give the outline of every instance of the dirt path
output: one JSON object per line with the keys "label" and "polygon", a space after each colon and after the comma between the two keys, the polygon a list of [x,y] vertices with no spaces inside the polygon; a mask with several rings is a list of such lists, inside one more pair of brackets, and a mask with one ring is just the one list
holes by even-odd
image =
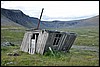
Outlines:
{"label": "dirt path", "polygon": [[87,50],[99,52],[99,47],[93,46],[80,46],[74,45],[70,48],[75,48],[79,50]]}

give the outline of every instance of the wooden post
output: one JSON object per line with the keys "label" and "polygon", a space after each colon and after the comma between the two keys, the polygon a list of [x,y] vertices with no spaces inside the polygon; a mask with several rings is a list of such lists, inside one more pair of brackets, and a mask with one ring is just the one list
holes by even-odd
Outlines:
{"label": "wooden post", "polygon": [[38,24],[37,29],[39,29],[41,19],[44,8],[42,8],[42,11],[40,17]]}

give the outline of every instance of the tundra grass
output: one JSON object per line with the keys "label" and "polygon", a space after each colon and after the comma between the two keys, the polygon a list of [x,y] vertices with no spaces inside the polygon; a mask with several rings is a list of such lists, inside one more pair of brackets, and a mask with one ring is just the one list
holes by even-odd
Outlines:
{"label": "tundra grass", "polygon": [[11,43],[15,42],[22,41],[25,31],[19,32],[21,31],[13,30],[1,30],[1,43],[4,42],[13,42]]}
{"label": "tundra grass", "polygon": [[[32,55],[29,54],[24,52],[20,51],[20,42],[17,46],[15,42],[15,46],[13,46],[1,47],[1,66],[99,66],[99,53],[98,53],[94,51],[84,50],[80,50],[73,48],[70,49],[70,53],[56,52],[54,52],[55,56],[55,58],[50,52],[50,51],[47,52],[43,55],[36,54]],[[68,32],[66,31],[70,32],[74,32],[77,33],[77,37],[74,43],[76,45],[81,45],[85,46],[83,45],[90,46],[99,46],[99,29],[96,27],[92,27],[94,28],[83,28],[67,29],[69,28],[65,29],[59,29],[57,30]],[[22,41],[25,31],[20,31],[20,32],[13,30],[14,31],[10,30],[1,30],[1,42],[6,42],[4,41],[13,42],[11,43],[18,41]],[[16,52],[21,56],[8,56],[7,53],[13,53]],[[53,28],[52,30],[54,30]]]}
{"label": "tundra grass", "polygon": [[1,28],[10,29],[27,29],[27,28],[19,26],[20,27],[16,26],[1,26]]}
{"label": "tundra grass", "polygon": [[[7,47],[0,47],[2,48],[1,51],[1,66],[98,66],[99,64],[99,56],[96,52],[84,50],[71,49],[73,48],[70,49],[70,53],[58,52],[57,51],[53,53],[56,55],[54,57],[50,52],[50,51],[47,52],[43,55],[37,54],[31,55],[27,53],[23,52],[19,50],[21,48],[18,46],[11,46]],[[16,51],[19,55],[20,56],[7,56],[7,53],[14,53],[15,49]]]}

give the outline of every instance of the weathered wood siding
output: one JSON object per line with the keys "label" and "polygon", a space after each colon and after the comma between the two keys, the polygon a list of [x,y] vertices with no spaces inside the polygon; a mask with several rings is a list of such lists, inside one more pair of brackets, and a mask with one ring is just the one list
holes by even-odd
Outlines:
{"label": "weathered wood siding", "polygon": [[[47,39],[47,41],[45,46],[45,50],[46,52],[49,48],[50,46],[53,50],[64,51],[69,51],[69,50],[74,42],[76,38],[76,34],[74,33],[68,33],[62,32],[58,33],[54,32],[50,33],[52,32],[47,32],[49,35]],[[55,38],[57,34],[61,34],[61,37],[59,39],[61,40],[59,40],[57,45],[53,45]]]}
{"label": "weathered wood siding", "polygon": [[43,54],[44,52],[45,46],[47,41],[48,35],[48,33],[46,31],[42,30],[39,34],[37,42],[36,53],[38,53]]}
{"label": "weathered wood siding", "polygon": [[47,42],[46,41],[45,51],[46,51],[50,48],[48,47],[53,47],[54,36],[56,36],[54,34],[56,33],[50,32],[52,33],[48,32],[47,31],[48,35]]}
{"label": "weathered wood siding", "polygon": [[73,34],[69,33],[65,36],[67,36],[65,39],[64,43],[61,49],[67,51],[68,52],[75,40],[76,36],[76,34],[74,32]]}
{"label": "weathered wood siding", "polygon": [[65,42],[66,39],[68,35],[68,33],[66,34],[67,33],[62,33],[62,35],[59,45],[58,50],[61,51]]}
{"label": "weathered wood siding", "polygon": [[69,43],[68,47],[65,47],[68,52],[69,50],[73,44],[75,40],[77,35],[74,33],[70,33],[70,36]]}
{"label": "weathered wood siding", "polygon": [[[53,50],[62,51],[67,51],[68,52],[74,42],[76,38],[76,34],[74,33],[63,32],[53,31],[45,30],[42,30],[38,31],[34,31],[26,32],[23,39],[21,46],[20,50],[21,48],[21,51],[28,52],[30,54],[34,54],[35,52],[43,55],[45,51],[47,51],[49,48],[50,46]],[[37,35],[35,35],[35,39],[32,40],[32,38],[33,34],[37,34],[38,33],[39,34],[37,38]],[[32,41],[34,41],[33,43],[32,45]],[[36,42],[37,39],[37,44]]]}
{"label": "weathered wood siding", "polygon": [[23,39],[21,46],[21,50],[25,52],[28,52],[29,50],[30,42],[32,34],[32,32],[26,32]]}

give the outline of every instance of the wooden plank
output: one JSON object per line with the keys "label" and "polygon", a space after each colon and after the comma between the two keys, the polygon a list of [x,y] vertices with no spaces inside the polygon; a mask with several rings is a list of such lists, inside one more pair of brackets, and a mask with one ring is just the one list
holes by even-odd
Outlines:
{"label": "wooden plank", "polygon": [[63,45],[62,50],[66,50],[66,48],[68,45],[69,38],[70,36],[68,32],[65,36],[66,37],[64,43],[63,41]]}
{"label": "wooden plank", "polygon": [[25,50],[28,38],[28,34],[29,36],[28,32],[27,32],[24,39],[23,38],[22,46],[23,44],[22,49],[22,51],[28,52]]}
{"label": "wooden plank", "polygon": [[28,52],[31,41],[32,32],[29,32],[28,35],[25,48],[24,47],[25,51],[27,51]]}
{"label": "wooden plank", "polygon": [[64,46],[66,50],[66,51],[70,51],[69,50],[71,47],[74,41],[73,35],[70,34],[69,38],[67,42],[67,44],[68,45]]}
{"label": "wooden plank", "polygon": [[51,37],[52,39],[52,34],[50,33],[48,33],[48,37],[46,43],[44,51],[47,51],[50,46],[51,48],[52,41]]}
{"label": "wooden plank", "polygon": [[69,48],[68,46],[67,51],[69,51],[69,50],[73,44],[76,38],[76,36],[77,35],[73,34],[71,40],[70,41]]}
{"label": "wooden plank", "polygon": [[72,37],[74,36],[70,35],[68,42],[66,49],[67,52],[70,50],[68,49],[71,44],[72,40]]}
{"label": "wooden plank", "polygon": [[69,46],[71,41],[71,37],[73,36],[69,35],[69,38],[67,42],[66,49],[67,50]]}
{"label": "wooden plank", "polygon": [[70,34],[69,37],[68,37],[66,45],[64,47],[66,50],[66,52],[70,44],[71,36]]}
{"label": "wooden plank", "polygon": [[62,45],[62,40],[64,36],[64,34],[62,33],[60,33],[61,35],[58,45],[58,49],[56,50],[60,50],[60,49]]}
{"label": "wooden plank", "polygon": [[40,51],[41,45],[43,38],[43,36],[42,31],[40,31],[37,42],[36,53],[39,53]]}
{"label": "wooden plank", "polygon": [[[29,54],[31,54],[32,49],[31,49],[32,48],[31,39],[32,38],[32,33],[29,33],[28,41],[27,42],[29,43],[27,44],[28,46],[26,46],[26,51],[28,49],[29,51],[28,51]],[[29,46],[29,47],[28,46]],[[28,48],[27,48],[28,47]]]}
{"label": "wooden plank", "polygon": [[39,47],[42,39],[41,36],[42,36],[40,31],[37,41],[36,49],[36,53],[39,53],[40,48]]}
{"label": "wooden plank", "polygon": [[53,39],[52,37],[53,41],[52,48],[53,50],[57,50],[57,46],[55,45],[54,44],[54,43],[56,36],[57,33],[55,32],[53,32]]}
{"label": "wooden plank", "polygon": [[25,40],[23,48],[25,52],[28,52],[27,47],[28,49],[27,45],[28,46],[29,34],[28,32],[27,36],[26,40]]}
{"label": "wooden plank", "polygon": [[20,49],[22,51],[24,51],[24,48],[23,47],[25,46],[25,42],[27,37],[27,31],[24,35],[22,43]]}
{"label": "wooden plank", "polygon": [[46,52],[49,48],[49,47],[53,48],[54,35],[55,33],[52,32],[48,32],[48,38],[46,43],[45,50]]}
{"label": "wooden plank", "polygon": [[60,51],[62,49],[64,40],[66,38],[65,35],[67,34],[62,33],[62,36],[60,40],[58,50]]}
{"label": "wooden plank", "polygon": [[43,40],[41,44],[40,53],[41,54],[45,53],[44,52],[45,47],[48,37],[48,33],[44,32],[43,36]]}
{"label": "wooden plank", "polygon": [[28,36],[29,34],[27,42],[28,47],[28,52],[30,55],[31,51],[31,47],[30,49],[31,45],[32,44],[28,44],[28,42],[31,40],[29,39],[30,37],[29,33]]}

